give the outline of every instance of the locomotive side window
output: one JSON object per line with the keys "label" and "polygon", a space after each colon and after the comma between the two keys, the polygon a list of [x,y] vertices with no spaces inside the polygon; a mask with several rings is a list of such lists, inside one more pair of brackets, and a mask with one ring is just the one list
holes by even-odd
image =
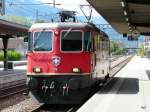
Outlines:
{"label": "locomotive side window", "polygon": [[78,31],[73,31],[67,32],[69,31],[63,31],[61,34],[61,50],[64,51],[81,51],[82,49],[82,42],[83,44],[82,39],[82,32]]}
{"label": "locomotive side window", "polygon": [[33,48],[33,33],[29,32],[28,35],[28,49],[30,52]]}
{"label": "locomotive side window", "polygon": [[100,49],[100,36],[97,32],[94,37],[95,47],[97,50],[98,52]]}
{"label": "locomotive side window", "polygon": [[86,31],[88,32],[84,32],[84,51],[91,51],[92,44],[91,33],[90,31]]}
{"label": "locomotive side window", "polygon": [[41,31],[43,32],[35,32],[34,35],[34,51],[51,51],[52,49],[52,42],[53,38],[52,40],[53,36],[53,33],[51,32],[45,31]]}

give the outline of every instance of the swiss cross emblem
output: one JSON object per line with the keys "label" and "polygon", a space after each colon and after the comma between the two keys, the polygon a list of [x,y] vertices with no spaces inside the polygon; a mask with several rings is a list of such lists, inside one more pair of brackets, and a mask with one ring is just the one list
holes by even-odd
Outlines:
{"label": "swiss cross emblem", "polygon": [[59,56],[53,56],[52,59],[52,64],[56,66],[60,65],[61,59]]}

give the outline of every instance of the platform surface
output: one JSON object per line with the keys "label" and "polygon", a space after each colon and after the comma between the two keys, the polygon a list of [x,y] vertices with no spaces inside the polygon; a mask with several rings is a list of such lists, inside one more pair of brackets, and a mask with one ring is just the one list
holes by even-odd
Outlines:
{"label": "platform surface", "polygon": [[103,87],[103,89],[98,92],[89,99],[77,112],[150,112],[150,59],[146,58],[141,58],[138,56],[134,56],[132,60],[120,71],[116,74],[114,78],[107,86]]}

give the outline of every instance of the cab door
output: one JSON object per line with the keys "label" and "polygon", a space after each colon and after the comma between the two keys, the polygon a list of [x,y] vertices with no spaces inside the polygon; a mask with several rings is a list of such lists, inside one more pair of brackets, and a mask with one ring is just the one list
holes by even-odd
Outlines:
{"label": "cab door", "polygon": [[88,53],[89,53],[90,66],[89,64],[90,68],[90,72],[93,73],[95,69],[96,62],[95,55],[94,46],[94,42],[93,33],[90,31],[85,31],[84,34],[84,51]]}

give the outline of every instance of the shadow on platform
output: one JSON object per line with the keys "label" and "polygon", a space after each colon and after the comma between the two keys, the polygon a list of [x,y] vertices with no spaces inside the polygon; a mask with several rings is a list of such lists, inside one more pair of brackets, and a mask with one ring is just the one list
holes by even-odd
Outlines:
{"label": "shadow on platform", "polygon": [[150,70],[146,70],[146,73],[150,81]]}
{"label": "shadow on platform", "polygon": [[[106,87],[102,88],[104,89],[99,93],[102,94],[137,94],[139,91],[139,80],[136,78],[124,78],[116,77],[111,81],[110,82]],[[122,82],[121,85],[119,89],[116,89],[114,88],[119,80],[123,80],[123,84]]]}

